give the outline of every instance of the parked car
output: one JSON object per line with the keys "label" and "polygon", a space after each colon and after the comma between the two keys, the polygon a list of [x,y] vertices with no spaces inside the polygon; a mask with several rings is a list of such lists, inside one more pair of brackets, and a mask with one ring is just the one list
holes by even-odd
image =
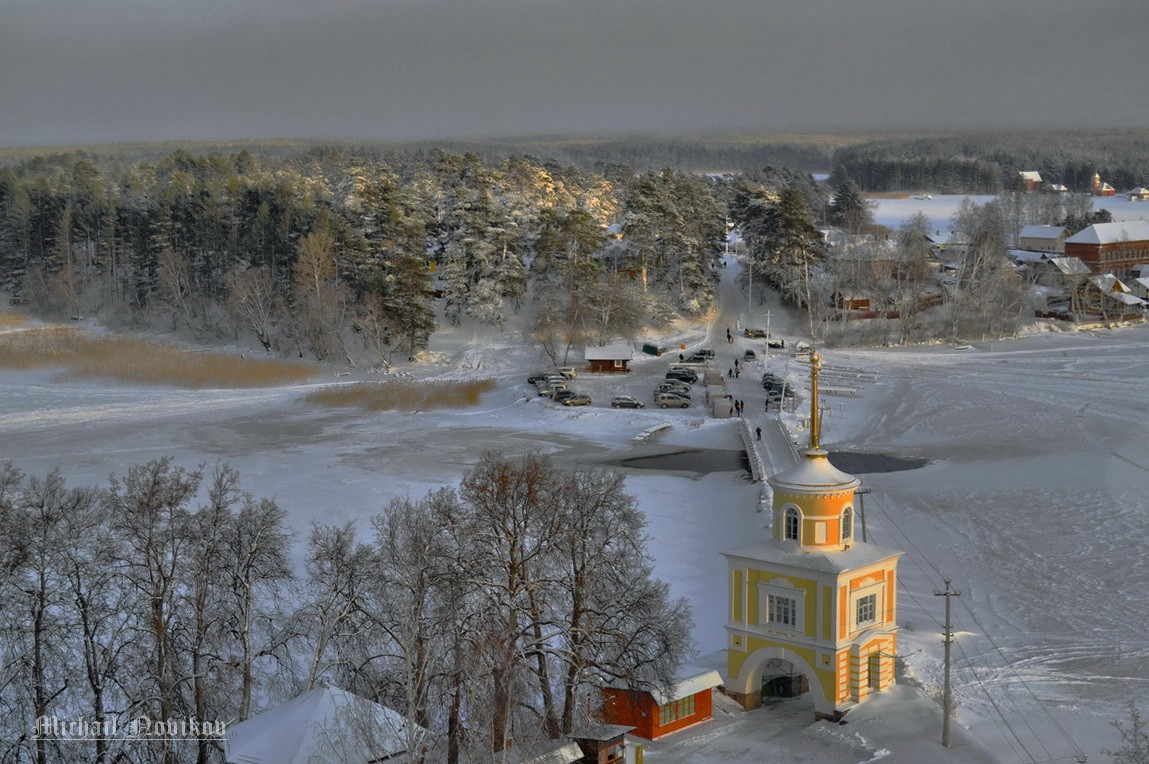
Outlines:
{"label": "parked car", "polygon": [[782,383],[778,383],[778,384],[765,387],[768,396],[779,395],[789,398],[794,398],[795,396],[794,390],[792,386]]}
{"label": "parked car", "polygon": [[573,378],[577,375],[577,371],[572,367],[557,367],[533,372],[527,379],[528,384],[535,384],[541,380],[550,379],[558,379],[565,380]]}
{"label": "parked car", "polygon": [[715,349],[705,348],[704,349],[700,349],[694,352],[694,355],[701,356],[711,359],[715,358]]}
{"label": "parked car", "polygon": [[747,362],[752,362],[756,361],[756,355],[755,351],[747,349],[744,354],[744,360]]}
{"label": "parked car", "polygon": [[785,339],[769,339],[767,342],[767,346],[772,349],[785,349]]}
{"label": "parked car", "polygon": [[624,396],[626,395],[613,397],[610,403],[612,408],[644,408],[645,404],[641,401],[630,396]]}
{"label": "parked car", "polygon": [[766,330],[759,328],[749,328],[749,327],[744,330],[744,336],[748,338],[767,338],[768,334]]}
{"label": "parked car", "polygon": [[529,382],[536,385],[545,384],[552,382],[558,382],[565,383],[567,379],[556,372],[545,372],[541,373],[535,374],[528,378]]}
{"label": "parked car", "polygon": [[654,397],[655,404],[661,408],[675,407],[682,408],[686,408],[690,406],[690,401],[679,395],[671,393],[656,393]]}
{"label": "parked car", "polygon": [[665,379],[659,383],[659,387],[666,387],[671,388],[684,394],[688,394],[692,390],[691,385],[684,381],[673,379]]}
{"label": "parked car", "polygon": [[676,370],[672,369],[666,373],[665,378],[668,379],[674,379],[686,382],[693,385],[698,379],[698,374],[689,370]]}
{"label": "parked car", "polygon": [[680,361],[676,366],[688,366],[686,367],[703,366],[710,363],[710,358],[707,356],[697,354],[693,354]]}
{"label": "parked car", "polygon": [[564,384],[553,383],[551,384],[540,384],[537,388],[539,396],[546,397],[553,397],[557,392],[570,390],[568,386]]}
{"label": "parked car", "polygon": [[553,400],[560,403],[579,394],[569,389],[561,389],[554,392],[552,396]]}
{"label": "parked car", "polygon": [[668,393],[678,395],[690,401],[690,395],[686,392],[678,388],[663,384],[660,384],[655,390],[655,394],[664,393]]}
{"label": "parked car", "polygon": [[576,393],[571,396],[565,398],[561,400],[562,405],[567,406],[589,406],[592,402],[591,396],[581,393]]}

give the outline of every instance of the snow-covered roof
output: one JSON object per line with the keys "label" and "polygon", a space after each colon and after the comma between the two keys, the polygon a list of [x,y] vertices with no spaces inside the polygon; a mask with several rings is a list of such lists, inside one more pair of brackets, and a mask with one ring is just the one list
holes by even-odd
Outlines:
{"label": "snow-covered roof", "polygon": [[503,754],[506,764],[569,764],[582,760],[584,754],[578,744],[570,740],[561,740],[545,744],[541,747],[524,745],[517,742]]}
{"label": "snow-covered roof", "polygon": [[1149,221],[1127,221],[1123,222],[1103,223],[1092,224],[1076,234],[1066,239],[1066,243],[1103,244],[1133,241],[1149,240]]}
{"label": "snow-covered roof", "polygon": [[1089,279],[1090,283],[1096,287],[1101,291],[1106,293],[1116,291],[1127,291],[1118,279],[1112,274],[1107,273],[1094,276]]}
{"label": "snow-covered roof", "polygon": [[1035,171],[1019,171],[1019,175],[1023,180],[1028,181],[1036,182],[1040,183],[1042,179],[1039,172]]}
{"label": "snow-covered roof", "polygon": [[[658,689],[649,690],[640,685],[639,689],[649,692],[658,705],[663,705],[695,694],[702,691],[716,687],[723,684],[723,679],[717,670],[690,665],[682,665],[677,673],[675,683],[668,693]],[[620,680],[611,683],[609,686],[616,689],[633,689],[624,681]]]}
{"label": "snow-covered roof", "polygon": [[1145,305],[1146,301],[1131,294],[1123,292],[1112,292],[1107,294],[1107,297],[1128,306],[1134,306]]}
{"label": "snow-covered roof", "polygon": [[628,343],[614,343],[600,347],[587,347],[585,350],[585,358],[587,361],[598,360],[628,360],[633,358],[634,354],[633,346]]}
{"label": "snow-covered roof", "polygon": [[839,470],[830,463],[827,452],[820,449],[807,449],[803,454],[803,458],[793,467],[768,478],[768,483],[777,491],[803,493],[831,490],[836,491],[854,490],[862,482],[857,478]]}
{"label": "snow-covered roof", "polygon": [[625,734],[636,728],[631,726],[608,724],[592,720],[573,730],[569,736],[573,739],[579,739],[605,741]]}
{"label": "snow-covered roof", "polygon": [[677,681],[669,695],[660,691],[656,691],[652,694],[658,704],[663,705],[673,701],[693,695],[699,692],[719,686],[723,681],[718,671],[694,666],[682,666],[678,672]]}
{"label": "snow-covered roof", "polygon": [[1018,262],[1039,262],[1048,259],[1048,253],[1029,251],[1031,250],[1025,250],[1014,249],[1009,251],[1009,256],[1014,260]]}
{"label": "snow-covered roof", "polygon": [[1149,291],[1149,277],[1140,277],[1132,280],[1132,282]]}
{"label": "snow-covered roof", "polygon": [[1031,238],[1056,240],[1065,235],[1066,229],[1060,226],[1040,225],[1027,225],[1022,228],[1018,234],[1019,238]]}
{"label": "snow-covered roof", "polygon": [[430,733],[393,710],[338,688],[322,685],[229,728],[224,743],[225,759],[228,764],[311,764],[331,757],[347,764],[365,764],[403,753],[407,748],[408,727],[423,739]]}
{"label": "snow-covered roof", "polygon": [[725,551],[721,554],[729,558],[735,557],[805,570],[835,574],[839,574],[881,562],[902,555],[902,551],[857,541],[847,549],[828,550],[815,547],[802,547],[796,542],[780,542],[771,538],[749,545]]}
{"label": "snow-covered roof", "polygon": [[1065,275],[1078,275],[1082,276],[1089,275],[1091,272],[1088,266],[1077,257],[1053,257],[1047,261]]}

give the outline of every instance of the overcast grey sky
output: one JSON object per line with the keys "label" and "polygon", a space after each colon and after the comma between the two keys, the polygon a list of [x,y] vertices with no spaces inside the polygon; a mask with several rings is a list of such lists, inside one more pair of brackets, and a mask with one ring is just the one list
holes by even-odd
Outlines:
{"label": "overcast grey sky", "polygon": [[402,139],[655,131],[917,128],[925,127],[1149,126],[1149,76],[1143,63],[1149,32],[1149,0],[444,0],[0,0],[0,145],[182,139],[301,137]]}

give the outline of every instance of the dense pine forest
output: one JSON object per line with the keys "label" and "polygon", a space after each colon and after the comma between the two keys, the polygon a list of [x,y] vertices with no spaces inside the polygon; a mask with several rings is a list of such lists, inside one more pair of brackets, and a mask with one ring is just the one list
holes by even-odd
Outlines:
{"label": "dense pine forest", "polygon": [[809,174],[768,169],[752,177],[712,176],[669,170],[639,172],[627,165],[598,162],[592,170],[516,155],[497,160],[435,149],[392,154],[365,148],[317,147],[298,152],[169,153],[154,161],[126,161],[123,155],[71,153],[28,158],[0,171],[0,291],[43,316],[97,317],[111,325],[155,326],[205,339],[256,342],[271,353],[368,364],[413,354],[425,346],[438,320],[456,324],[466,319],[502,327],[530,301],[543,305],[535,320],[536,335],[578,345],[634,335],[640,326],[706,313],[714,302],[727,206],[740,184],[801,185],[813,208],[821,207],[821,192]]}

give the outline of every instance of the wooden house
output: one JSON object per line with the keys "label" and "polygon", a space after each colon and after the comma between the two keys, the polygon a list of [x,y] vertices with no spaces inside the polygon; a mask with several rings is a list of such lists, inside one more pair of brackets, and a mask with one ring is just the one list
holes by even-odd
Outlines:
{"label": "wooden house", "polygon": [[610,373],[619,372],[630,372],[629,365],[634,355],[634,348],[628,343],[614,343],[607,346],[586,348],[584,356],[587,362],[589,371]]}
{"label": "wooden house", "polygon": [[616,762],[620,764],[625,761],[626,755],[625,751],[626,747],[625,735],[634,728],[630,726],[593,722],[574,730],[567,737],[576,743],[584,755],[580,761],[586,764],[610,764]]}
{"label": "wooden house", "polygon": [[1142,187],[1138,187],[1131,190],[1128,194],[1129,201],[1149,202],[1149,188]]}
{"label": "wooden house", "polygon": [[1091,182],[1091,195],[1101,197],[1111,197],[1115,195],[1115,189],[1109,184],[1101,179],[1100,175],[1095,173]]}
{"label": "wooden house", "polygon": [[1021,228],[1018,234],[1017,245],[1018,249],[1034,252],[1051,253],[1064,253],[1064,241],[1069,235],[1069,230],[1061,226],[1039,225],[1028,225]]}
{"label": "wooden house", "polygon": [[1035,171],[1020,171],[1018,174],[1018,183],[1020,188],[1023,192],[1030,193],[1039,190],[1043,182],[1039,172]]}
{"label": "wooden house", "polygon": [[855,310],[867,311],[871,309],[871,298],[867,295],[856,293],[850,293],[839,291],[834,292],[831,298],[834,307],[840,310],[852,311]]}
{"label": "wooden house", "polygon": [[1129,280],[1128,285],[1131,293],[1143,300],[1149,300],[1149,278],[1143,277],[1139,277]]}
{"label": "wooden house", "polygon": [[1135,320],[1144,317],[1146,301],[1137,296],[1133,289],[1111,274],[1092,276],[1083,286],[1082,304],[1087,312],[1109,321]]}
{"label": "wooden house", "polygon": [[672,732],[696,725],[711,718],[713,689],[723,682],[717,671],[690,666],[682,666],[677,683],[668,691],[631,689],[621,686],[604,688],[604,717],[608,723],[633,726],[635,736],[654,740]]}

